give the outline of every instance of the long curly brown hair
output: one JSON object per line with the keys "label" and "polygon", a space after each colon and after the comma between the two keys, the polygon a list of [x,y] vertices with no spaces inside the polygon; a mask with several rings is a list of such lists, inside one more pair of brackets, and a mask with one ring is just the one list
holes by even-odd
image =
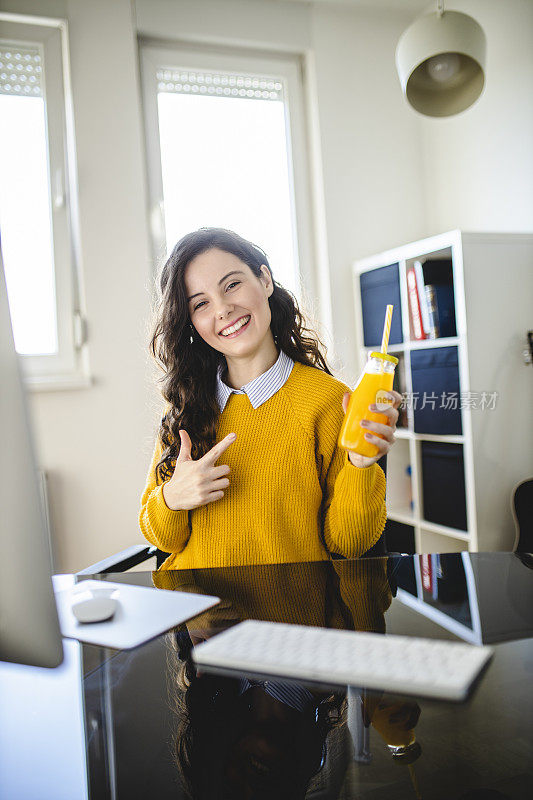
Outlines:
{"label": "long curly brown hair", "polygon": [[150,346],[150,351],[165,373],[161,379],[163,397],[168,402],[168,408],[162,419],[159,434],[163,447],[162,457],[156,467],[156,477],[159,482],[171,477],[179,451],[180,441],[179,432],[181,428],[187,431],[192,441],[192,456],[195,460],[205,454],[216,442],[217,423],[220,413],[216,397],[216,378],[219,365],[225,365],[225,357],[205,342],[191,325],[185,286],[185,271],[192,259],[204,252],[216,248],[234,255],[249,267],[257,278],[261,277],[261,264],[267,265],[273,281],[274,290],[268,299],[271,313],[271,330],[277,346],[295,361],[320,369],[331,374],[321,349],[325,352],[325,347],[315,332],[306,326],[306,322],[294,296],[274,280],[267,257],[262,249],[230,230],[219,228],[202,228],[184,236],[175,246],[163,268],[160,277],[161,298],[157,310]]}

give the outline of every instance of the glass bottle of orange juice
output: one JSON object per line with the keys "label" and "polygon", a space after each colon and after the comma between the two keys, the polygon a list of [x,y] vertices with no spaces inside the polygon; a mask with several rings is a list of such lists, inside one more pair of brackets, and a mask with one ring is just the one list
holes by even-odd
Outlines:
{"label": "glass bottle of orange juice", "polygon": [[[414,727],[406,727],[409,723],[404,722],[405,711],[409,712],[409,707],[416,706],[413,702],[397,697],[390,696],[379,699],[376,695],[365,697],[364,711],[373,727],[379,734],[386,744],[393,758],[397,763],[401,762],[407,764],[413,763],[422,754],[422,749],[415,735]],[[419,712],[410,723],[414,726],[418,721]]]}
{"label": "glass bottle of orange juice", "polygon": [[368,361],[362,374],[351,395],[347,410],[339,436],[339,445],[360,455],[372,458],[378,454],[378,447],[364,438],[366,432],[370,432],[374,435],[380,435],[361,427],[361,421],[365,419],[383,424],[388,424],[388,419],[385,414],[368,410],[371,404],[391,405],[391,401],[385,395],[392,390],[395,367],[399,361],[396,357],[382,352],[371,352]]}

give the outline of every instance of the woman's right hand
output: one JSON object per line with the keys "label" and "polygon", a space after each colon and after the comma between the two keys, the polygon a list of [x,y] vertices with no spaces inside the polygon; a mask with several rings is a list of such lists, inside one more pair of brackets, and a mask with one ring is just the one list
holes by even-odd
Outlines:
{"label": "woman's right hand", "polygon": [[192,443],[188,434],[185,430],[179,430],[181,444],[173,475],[163,486],[163,495],[166,505],[172,510],[190,510],[195,508],[220,499],[224,496],[224,491],[229,485],[229,481],[225,476],[231,471],[228,465],[215,466],[215,462],[220,458],[223,453],[236,439],[236,435],[232,432],[216,445],[198,460],[193,460],[191,456]]}

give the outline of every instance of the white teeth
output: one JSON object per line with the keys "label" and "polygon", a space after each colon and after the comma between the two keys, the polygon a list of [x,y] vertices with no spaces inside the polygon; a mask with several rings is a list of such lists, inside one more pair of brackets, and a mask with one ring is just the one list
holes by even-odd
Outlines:
{"label": "white teeth", "polygon": [[251,316],[247,316],[238,321],[235,325],[225,329],[221,332],[221,335],[228,336],[235,332],[245,325],[249,320]]}

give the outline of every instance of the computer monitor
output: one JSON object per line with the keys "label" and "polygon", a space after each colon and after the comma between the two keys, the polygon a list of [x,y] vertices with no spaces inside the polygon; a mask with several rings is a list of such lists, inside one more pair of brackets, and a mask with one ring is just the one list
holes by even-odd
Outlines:
{"label": "computer monitor", "polygon": [[63,662],[63,649],[55,600],[51,578],[51,567],[44,516],[40,496],[26,397],[21,375],[19,359],[15,351],[0,242],[0,660],[44,667],[56,667]]}

